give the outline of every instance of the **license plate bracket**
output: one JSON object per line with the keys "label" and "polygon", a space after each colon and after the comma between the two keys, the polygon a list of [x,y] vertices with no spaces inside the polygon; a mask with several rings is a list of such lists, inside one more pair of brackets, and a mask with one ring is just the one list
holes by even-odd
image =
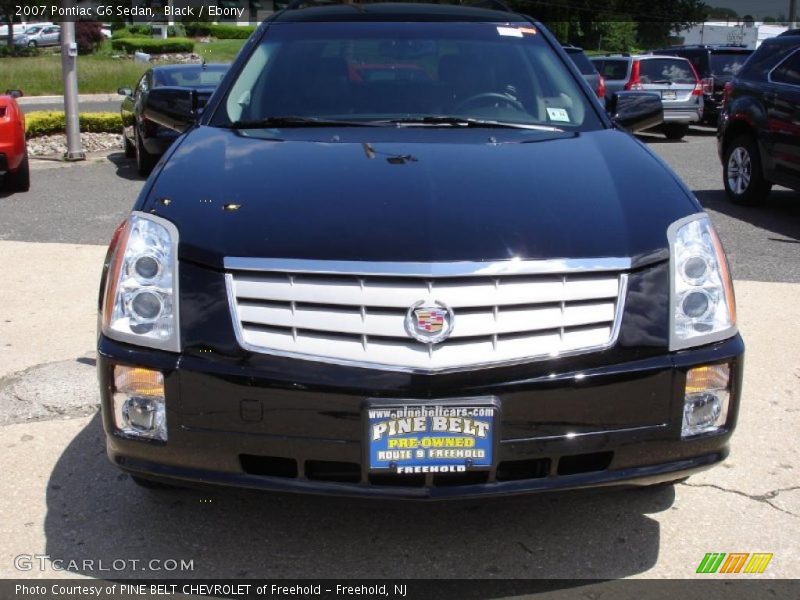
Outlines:
{"label": "license plate bracket", "polygon": [[369,399],[363,410],[365,459],[369,472],[405,475],[460,473],[492,469],[495,460],[500,408],[499,398],[492,396],[437,400],[403,400]]}

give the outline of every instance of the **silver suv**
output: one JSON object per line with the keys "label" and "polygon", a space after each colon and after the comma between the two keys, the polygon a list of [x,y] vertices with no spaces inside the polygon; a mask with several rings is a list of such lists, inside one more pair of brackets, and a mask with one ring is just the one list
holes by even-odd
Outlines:
{"label": "silver suv", "polygon": [[690,123],[696,123],[702,121],[704,104],[703,95],[703,86],[694,68],[687,59],[673,56],[617,54],[591,57],[590,59],[605,80],[607,96],[621,90],[637,90],[654,92],[661,96],[664,110],[664,123],[659,129],[670,139],[681,139],[687,134]]}

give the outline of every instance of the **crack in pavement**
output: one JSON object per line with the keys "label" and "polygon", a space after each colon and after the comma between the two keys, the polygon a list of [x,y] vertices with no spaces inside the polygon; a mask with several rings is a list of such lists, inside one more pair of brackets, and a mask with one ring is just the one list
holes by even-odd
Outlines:
{"label": "crack in pavement", "polygon": [[715,484],[702,484],[682,483],[684,486],[696,488],[712,488],[721,491],[738,495],[754,501],[766,504],[774,509],[799,519],[800,515],[794,513],[773,504],[771,500],[783,492],[800,490],[800,486],[794,486],[772,490],[764,494],[748,494],[739,490],[731,489]]}

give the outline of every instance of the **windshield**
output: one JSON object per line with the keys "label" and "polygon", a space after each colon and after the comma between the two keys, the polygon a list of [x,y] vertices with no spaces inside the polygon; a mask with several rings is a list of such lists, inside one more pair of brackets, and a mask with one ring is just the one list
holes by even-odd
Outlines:
{"label": "windshield", "polygon": [[287,23],[271,25],[263,42],[254,50],[213,117],[211,125],[228,126],[289,116],[328,122],[335,121],[382,123],[423,121],[426,126],[450,126],[454,118],[496,122],[571,130],[600,128],[602,123],[566,66],[539,32],[529,24],[465,23],[372,23]]}
{"label": "windshield", "polygon": [[731,78],[737,75],[750,55],[750,53],[720,53],[720,54],[710,54],[710,66],[712,74],[716,77],[723,78]]}

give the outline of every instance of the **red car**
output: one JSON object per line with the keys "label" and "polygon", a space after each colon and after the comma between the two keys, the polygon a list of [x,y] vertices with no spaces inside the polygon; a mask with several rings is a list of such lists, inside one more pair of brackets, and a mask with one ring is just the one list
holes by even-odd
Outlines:
{"label": "red car", "polygon": [[0,95],[0,177],[3,189],[15,191],[28,191],[30,183],[29,163],[25,139],[25,123],[24,116],[16,101],[17,97],[21,96],[20,92],[12,91],[5,95]]}

